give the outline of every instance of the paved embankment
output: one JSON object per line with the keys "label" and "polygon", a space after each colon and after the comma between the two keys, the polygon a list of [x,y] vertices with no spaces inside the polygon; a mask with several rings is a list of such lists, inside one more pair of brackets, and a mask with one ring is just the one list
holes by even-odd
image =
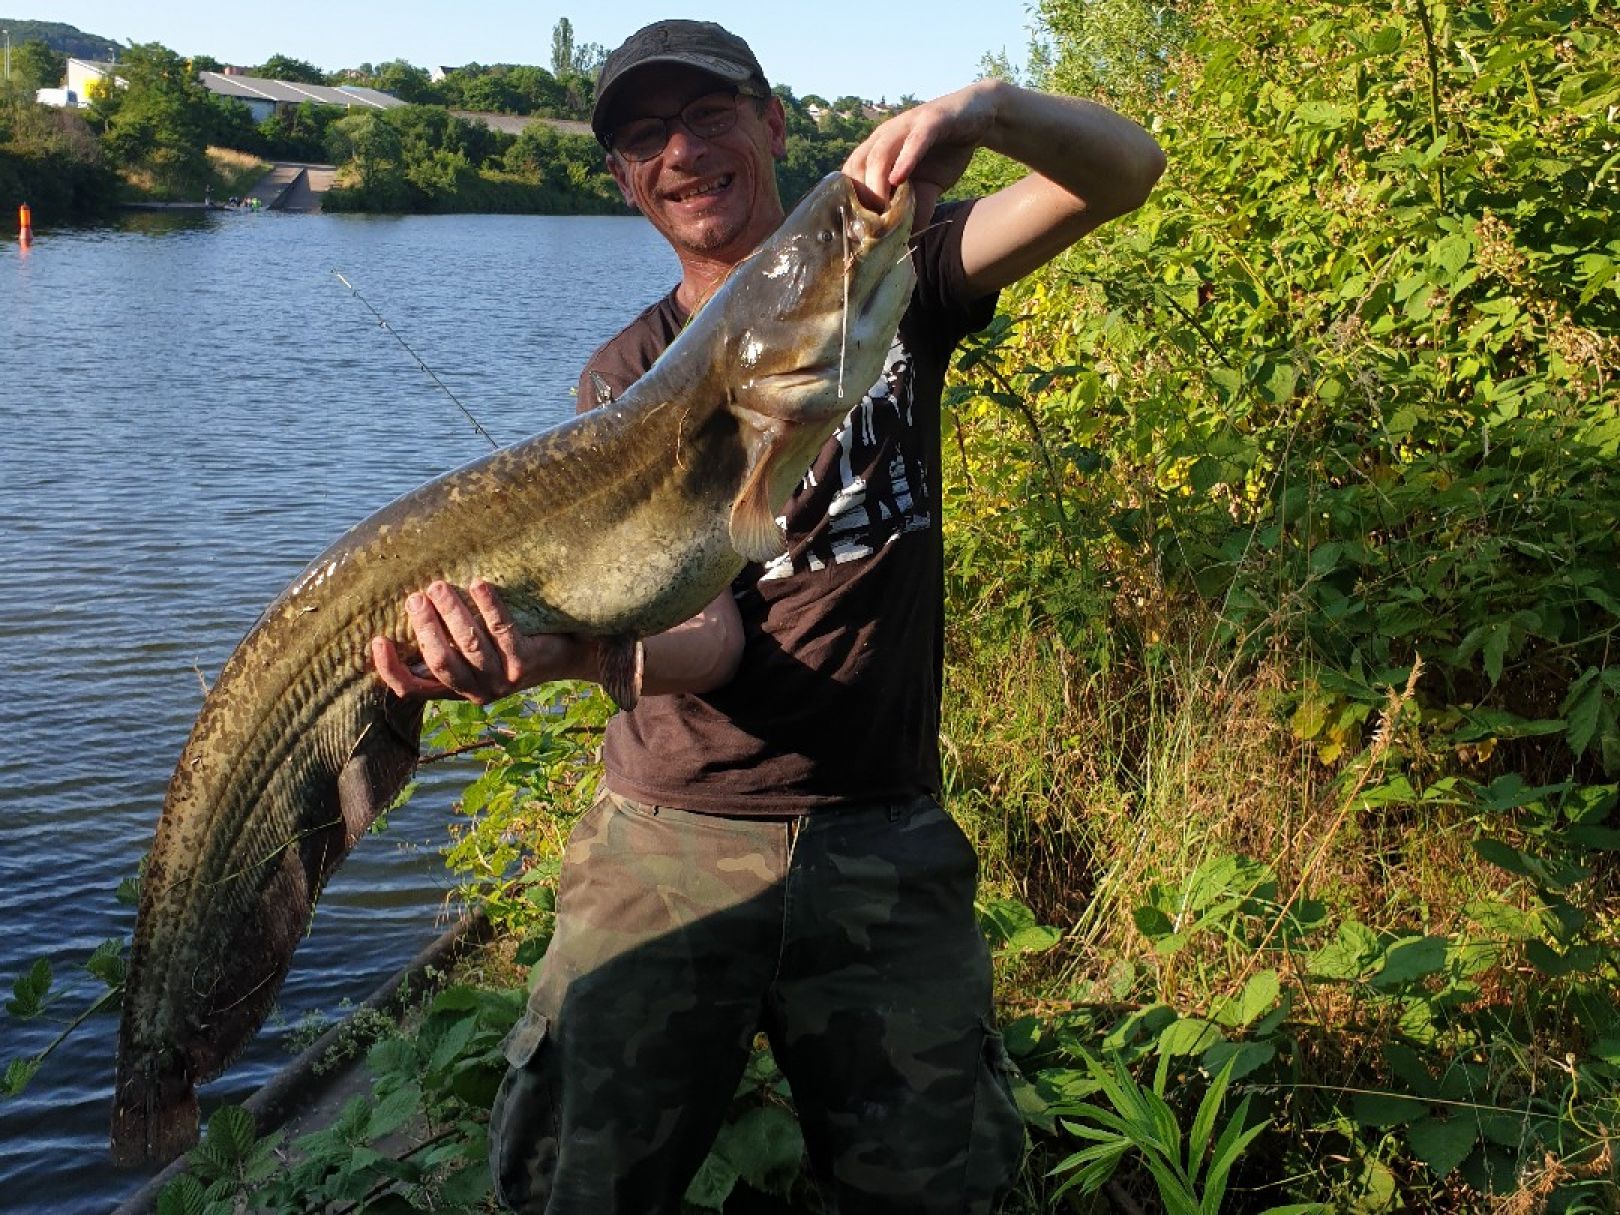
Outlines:
{"label": "paved embankment", "polygon": [[[331,1066],[334,1059],[353,1049],[355,1039],[347,1029],[356,1016],[369,1012],[397,1012],[408,1000],[419,1000],[462,954],[489,939],[492,926],[480,910],[467,914],[382,985],[349,1016],[332,1027],[243,1104],[263,1136],[286,1125],[297,1134],[313,1130],[334,1118],[350,1097],[371,1091],[363,1057],[349,1059],[347,1066]],[[159,1192],[187,1168],[183,1155],[167,1166],[115,1209],[112,1215],[147,1215],[156,1210]]]}
{"label": "paved embankment", "polygon": [[320,212],[321,197],[331,186],[336,170],[332,165],[278,162],[255,186],[244,199],[257,199],[262,209],[301,212]]}

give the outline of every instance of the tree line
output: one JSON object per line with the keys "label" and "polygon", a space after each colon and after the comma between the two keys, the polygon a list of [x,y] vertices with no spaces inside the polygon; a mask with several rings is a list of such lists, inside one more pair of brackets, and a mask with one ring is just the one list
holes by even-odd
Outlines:
{"label": "tree line", "polygon": [[[197,74],[224,66],[206,55],[186,58],[159,43],[133,44],[119,50],[115,77],[95,87],[84,112],[50,110],[31,101],[35,90],[61,82],[66,56],[41,39],[14,48],[12,76],[0,94],[0,206],[32,198],[49,214],[87,213],[139,195],[199,199],[219,182],[208,148],[232,149],[268,160],[331,161],[340,171],[324,206],[337,211],[513,211],[590,214],[625,210],[593,137],[543,120],[585,121],[589,116],[596,75],[606,55],[599,43],[577,44],[566,17],[554,26],[550,65],[468,64],[435,74],[401,59],[331,72],[281,53],[246,69],[247,74],[292,82],[373,87],[407,103],[384,111],[360,111],[306,102],[256,122],[245,103],[215,94],[201,84]],[[788,121],[788,150],[779,172],[784,198],[790,203],[840,163],[873,125],[862,99],[848,97],[833,104],[776,85]],[[536,119],[515,135],[455,114],[456,110]]]}

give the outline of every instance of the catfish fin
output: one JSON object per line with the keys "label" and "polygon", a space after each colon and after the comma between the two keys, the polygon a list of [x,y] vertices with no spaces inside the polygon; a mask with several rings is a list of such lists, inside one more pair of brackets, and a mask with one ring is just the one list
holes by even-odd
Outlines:
{"label": "catfish fin", "polygon": [[746,560],[764,563],[774,560],[785,552],[785,541],[770,502],[770,484],[772,468],[778,445],[771,437],[764,440],[764,451],[755,461],[742,488],[734,501],[729,520],[729,532],[732,545],[736,552]]}
{"label": "catfish fin", "polygon": [[337,778],[338,800],[344,826],[343,852],[347,853],[404,788],[418,763],[422,708],[420,704],[408,704],[388,693],[381,693],[381,704],[365,716],[361,734],[352,746]]}
{"label": "catfish fin", "polygon": [[602,687],[621,709],[633,709],[640,698],[644,666],[644,647],[639,639],[626,635],[598,638],[598,680]]}

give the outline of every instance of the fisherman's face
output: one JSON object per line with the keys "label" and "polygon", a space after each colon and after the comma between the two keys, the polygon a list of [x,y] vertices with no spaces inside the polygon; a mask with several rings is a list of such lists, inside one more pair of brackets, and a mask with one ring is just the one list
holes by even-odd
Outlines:
{"label": "fisherman's face", "polygon": [[[736,97],[736,123],[721,135],[703,139],[678,121],[668,122],[668,141],[659,153],[640,163],[612,153],[607,163],[626,201],[643,213],[678,252],[734,265],[777,227],[783,216],[774,174],[774,160],[785,154],[785,121],[779,100]],[[611,125],[616,128],[633,119],[677,115],[695,100],[727,89],[726,83],[695,69],[674,65],[652,65],[637,72],[614,107]]]}

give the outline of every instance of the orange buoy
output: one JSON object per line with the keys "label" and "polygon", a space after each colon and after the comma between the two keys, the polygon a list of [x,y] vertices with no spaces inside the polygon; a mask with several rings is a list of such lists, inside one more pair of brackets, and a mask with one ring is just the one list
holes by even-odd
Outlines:
{"label": "orange buoy", "polygon": [[19,241],[24,244],[31,242],[32,238],[31,209],[27,203],[23,202],[19,209]]}

